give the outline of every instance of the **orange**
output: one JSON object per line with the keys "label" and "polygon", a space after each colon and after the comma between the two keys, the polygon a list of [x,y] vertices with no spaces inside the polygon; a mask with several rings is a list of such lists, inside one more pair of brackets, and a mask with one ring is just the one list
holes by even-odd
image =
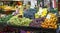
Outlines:
{"label": "orange", "polygon": [[30,31],[27,31],[27,33],[30,33]]}
{"label": "orange", "polygon": [[56,30],[57,26],[56,24],[54,28],[55,28]]}

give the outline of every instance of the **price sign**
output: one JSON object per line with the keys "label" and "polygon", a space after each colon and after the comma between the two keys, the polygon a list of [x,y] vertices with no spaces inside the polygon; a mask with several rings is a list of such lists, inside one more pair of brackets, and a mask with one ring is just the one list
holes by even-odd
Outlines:
{"label": "price sign", "polygon": [[48,14],[46,18],[50,19],[51,15]]}

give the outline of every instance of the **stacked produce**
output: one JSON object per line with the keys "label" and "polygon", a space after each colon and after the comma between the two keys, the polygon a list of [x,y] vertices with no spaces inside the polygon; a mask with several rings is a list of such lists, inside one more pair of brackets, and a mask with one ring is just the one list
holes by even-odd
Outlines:
{"label": "stacked produce", "polygon": [[14,15],[10,15],[0,18],[0,23],[3,24],[7,23],[7,21]]}
{"label": "stacked produce", "polygon": [[24,17],[32,19],[34,19],[34,16],[37,11],[36,9],[29,9],[25,11],[24,12]]}
{"label": "stacked produce", "polygon": [[51,28],[56,29],[57,27],[57,18],[55,14],[49,13],[46,18],[45,20],[41,25],[42,27],[47,28]]}
{"label": "stacked produce", "polygon": [[33,19],[33,20],[30,24],[31,27],[41,27],[41,23],[44,22],[45,18],[43,17],[41,18],[37,18]]}
{"label": "stacked produce", "polygon": [[9,20],[13,15],[7,15],[9,16],[5,16],[1,18],[0,17],[0,22],[5,22]]}
{"label": "stacked produce", "polygon": [[40,8],[39,7],[39,11],[35,14],[35,18],[43,17],[47,15],[47,8],[42,8],[44,9]]}
{"label": "stacked produce", "polygon": [[8,20],[7,23],[14,26],[14,25],[17,26],[29,26],[29,24],[30,24],[32,20],[28,18],[22,17],[24,18],[20,18],[19,15],[15,15],[17,16],[12,16],[14,17],[10,18],[9,22]]}
{"label": "stacked produce", "polygon": [[7,11],[10,10],[14,10],[16,9],[12,6],[4,5],[2,6],[0,6],[0,8],[1,8]]}

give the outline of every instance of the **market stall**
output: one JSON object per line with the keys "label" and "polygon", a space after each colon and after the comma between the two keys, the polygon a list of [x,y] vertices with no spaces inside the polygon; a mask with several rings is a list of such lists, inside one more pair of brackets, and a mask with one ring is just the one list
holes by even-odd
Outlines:
{"label": "market stall", "polygon": [[[8,1],[2,1],[0,6],[0,25],[6,27],[4,28],[3,32],[8,32],[9,31],[11,33],[11,32],[20,33],[21,32],[22,33],[22,30],[24,33],[29,33],[30,32],[30,33],[56,33],[56,30],[58,28],[58,10],[57,10],[57,7],[53,5],[56,5],[56,4],[52,5],[50,3],[54,3],[51,0],[50,3],[47,3],[46,5],[45,4],[47,1],[39,1],[39,4],[37,4],[38,1],[34,0],[34,2],[32,2],[33,0],[29,1],[25,4],[25,2],[24,1],[10,1],[8,2]],[[37,2],[35,3],[35,1]],[[43,3],[43,2],[45,2]],[[16,32],[16,31],[18,31]],[[49,1],[48,1],[49,2]],[[55,1],[56,2],[56,1]],[[7,3],[7,4],[6,4]],[[49,6],[49,7],[48,7]]]}

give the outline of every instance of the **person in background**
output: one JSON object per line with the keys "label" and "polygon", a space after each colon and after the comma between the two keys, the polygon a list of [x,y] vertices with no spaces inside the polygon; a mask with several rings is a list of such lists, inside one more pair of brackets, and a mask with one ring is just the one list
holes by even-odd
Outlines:
{"label": "person in background", "polygon": [[23,16],[23,5],[21,4],[24,4],[20,1],[17,1],[16,4],[16,11],[12,13],[14,14],[12,15],[18,15]]}
{"label": "person in background", "polygon": [[15,12],[12,13],[12,15],[16,15],[19,14],[19,9],[16,5],[16,9]]}

